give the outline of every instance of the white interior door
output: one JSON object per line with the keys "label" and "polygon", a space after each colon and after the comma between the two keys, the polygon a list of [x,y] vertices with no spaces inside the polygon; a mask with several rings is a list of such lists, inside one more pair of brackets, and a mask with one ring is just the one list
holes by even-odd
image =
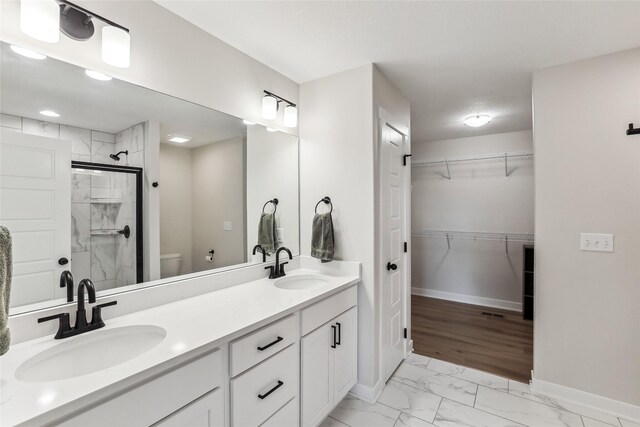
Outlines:
{"label": "white interior door", "polygon": [[405,174],[403,163],[405,136],[383,121],[381,125],[381,145],[380,149],[381,177],[380,181],[381,203],[381,266],[380,270],[382,287],[381,291],[382,353],[383,358],[384,380],[388,380],[405,356],[404,334],[405,322],[405,301],[406,256],[404,252],[406,195]]}
{"label": "white interior door", "polygon": [[11,307],[64,297],[66,289],[58,287],[60,274],[71,265],[59,265],[59,258],[71,259],[70,246],[71,234],[70,230],[71,144],[67,141],[23,134],[2,129],[0,136],[0,223],[11,231],[13,244],[13,276],[11,298]]}

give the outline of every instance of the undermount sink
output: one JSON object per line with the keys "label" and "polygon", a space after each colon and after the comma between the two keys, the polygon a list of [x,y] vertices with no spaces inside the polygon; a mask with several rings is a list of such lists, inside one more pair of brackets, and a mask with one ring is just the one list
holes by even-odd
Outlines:
{"label": "undermount sink", "polygon": [[160,327],[148,325],[136,325],[92,332],[76,337],[69,341],[63,342],[37,354],[26,361],[16,370],[16,378],[23,381],[34,382],[45,382],[62,380],[77,377],[112,367],[132,359],[156,347],[166,336],[166,330]]}
{"label": "undermount sink", "polygon": [[274,284],[278,288],[290,290],[303,290],[315,288],[328,283],[328,281],[323,278],[319,276],[313,275],[301,275],[297,276],[293,276],[281,278],[276,280]]}

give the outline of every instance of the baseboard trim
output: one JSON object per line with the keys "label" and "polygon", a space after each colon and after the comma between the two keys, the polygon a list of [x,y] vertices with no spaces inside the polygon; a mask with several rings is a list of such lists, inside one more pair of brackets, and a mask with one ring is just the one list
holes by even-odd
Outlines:
{"label": "baseboard trim", "polygon": [[378,399],[385,385],[384,381],[378,381],[375,386],[371,387],[358,383],[350,390],[349,394],[357,398],[365,401],[369,403],[375,403]]}
{"label": "baseboard trim", "polygon": [[522,312],[522,303],[475,296],[442,291],[413,287],[411,289],[412,294],[422,296],[458,302],[463,303],[483,306],[513,311]]}
{"label": "baseboard trim", "polygon": [[640,424],[640,406],[630,404],[587,392],[553,383],[533,378],[530,385],[533,392],[546,395],[563,400],[569,401],[601,411],[606,412],[614,416],[629,420]]}

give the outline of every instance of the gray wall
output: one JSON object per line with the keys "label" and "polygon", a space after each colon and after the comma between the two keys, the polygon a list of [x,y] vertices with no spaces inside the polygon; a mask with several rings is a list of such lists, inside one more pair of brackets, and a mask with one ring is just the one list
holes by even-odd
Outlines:
{"label": "gray wall", "polygon": [[[640,406],[640,262],[640,137],[624,135],[629,122],[640,126],[640,49],[628,51],[538,71],[534,75],[533,87],[534,107],[535,184],[536,276],[534,350],[534,383],[539,380],[572,388]],[[614,253],[581,252],[579,248],[580,232],[615,233]]]}
{"label": "gray wall", "polygon": [[[445,179],[446,166],[412,167],[412,222],[414,230],[427,229],[437,230],[533,233],[534,223],[534,189],[533,160],[509,160],[509,177],[505,178],[503,161],[484,161],[450,165],[451,180]],[[509,257],[505,256],[504,243],[493,241],[454,240],[449,251],[446,240],[440,237],[413,237],[412,238],[412,283],[413,293],[517,310],[521,308],[522,288],[522,243],[509,243]],[[533,145],[531,130],[482,136],[414,144],[412,162],[455,157],[532,150]]]}

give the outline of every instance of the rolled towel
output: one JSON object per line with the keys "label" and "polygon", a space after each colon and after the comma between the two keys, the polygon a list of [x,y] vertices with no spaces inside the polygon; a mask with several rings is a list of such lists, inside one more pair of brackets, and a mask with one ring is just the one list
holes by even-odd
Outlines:
{"label": "rolled towel", "polygon": [[10,331],[8,328],[9,306],[11,286],[12,276],[12,248],[11,235],[6,227],[0,226],[0,356],[5,354],[9,350],[10,340]]}
{"label": "rolled towel", "polygon": [[276,221],[274,213],[263,213],[261,215],[258,227],[258,244],[261,245],[266,254],[269,255],[275,252],[278,248],[278,244],[276,228]]}
{"label": "rolled towel", "polygon": [[312,226],[311,256],[319,259],[323,262],[329,262],[333,260],[334,252],[334,231],[331,213],[314,214]]}

